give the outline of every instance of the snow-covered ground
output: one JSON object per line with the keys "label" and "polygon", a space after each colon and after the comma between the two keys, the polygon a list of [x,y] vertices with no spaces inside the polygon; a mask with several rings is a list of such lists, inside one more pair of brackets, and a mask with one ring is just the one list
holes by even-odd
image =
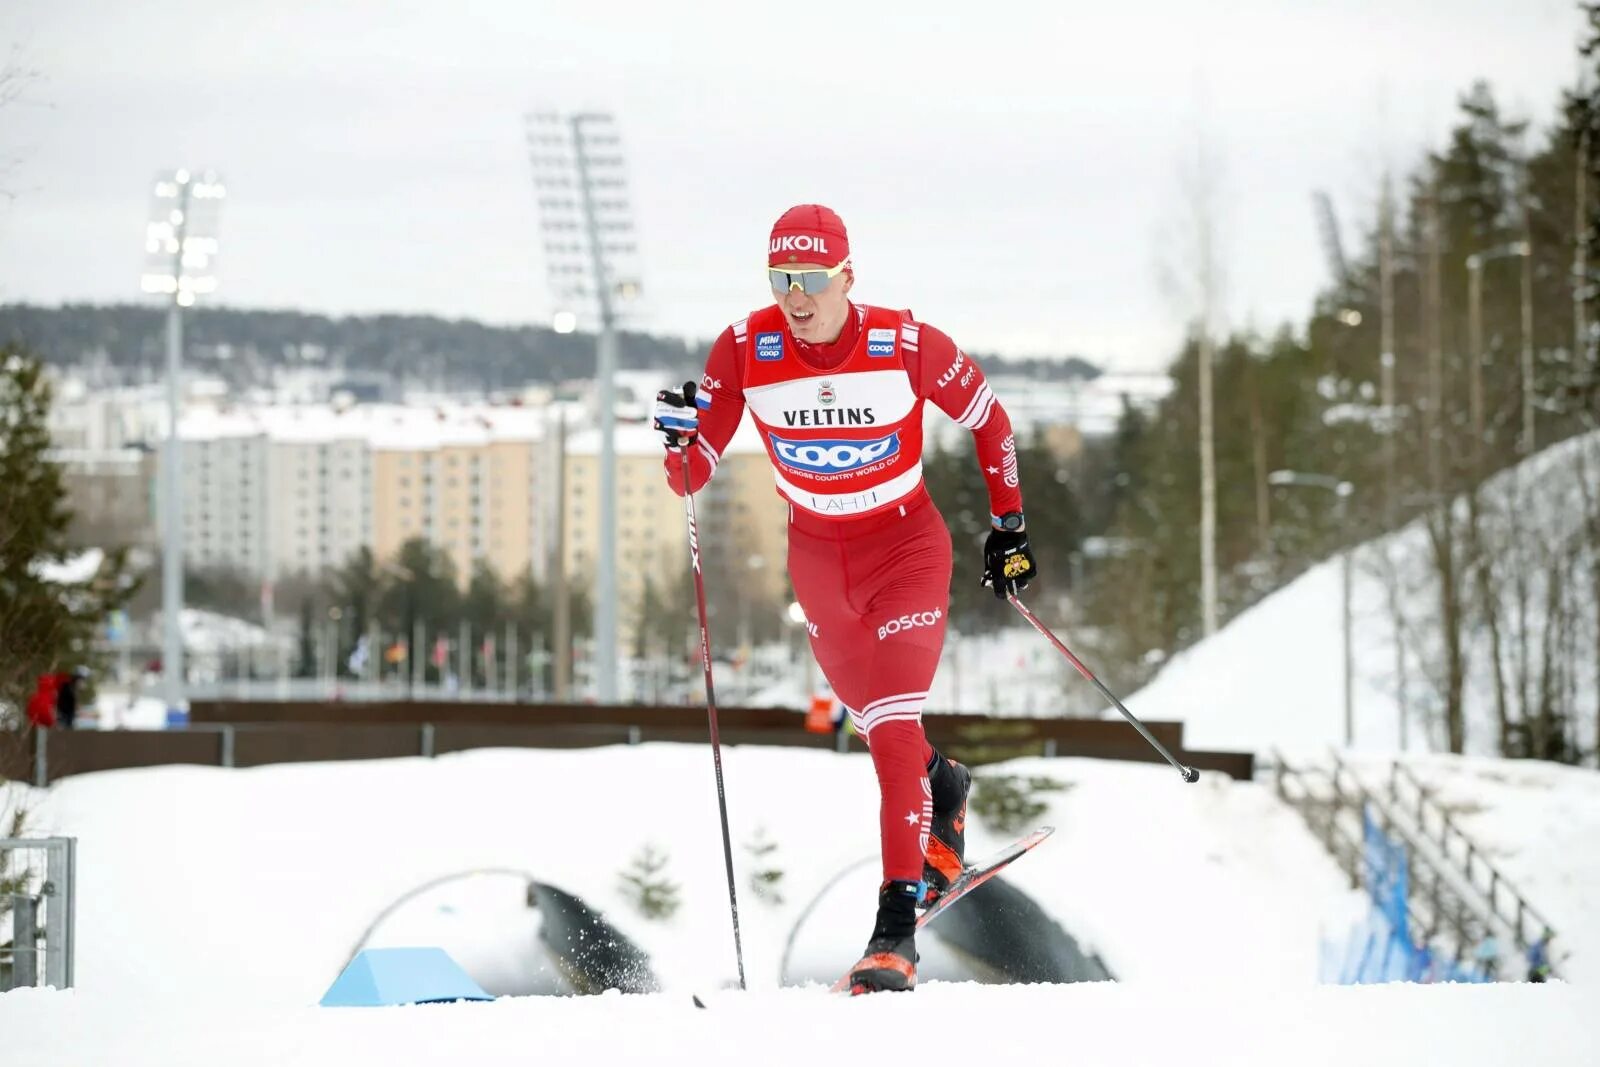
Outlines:
{"label": "snow-covered ground", "polygon": [[1600,1036],[1588,990],[1567,986],[1401,986],[1283,989],[1265,981],[1241,987],[1208,981],[1197,966],[1181,985],[1095,984],[1022,986],[930,985],[910,995],[837,1000],[818,990],[712,995],[704,1012],[692,1007],[687,994],[518,999],[386,1009],[332,1009],[173,997],[151,983],[136,993],[24,991],[0,995],[0,1035],[8,1062],[33,1067],[249,1067],[444,1064],[496,1067],[635,1064],[723,1064],[804,1065],[891,1062],[1070,1064],[1081,1067],[1181,1064],[1185,1067],[1313,1067],[1536,1064],[1540,1067],[1592,1066]]}
{"label": "snow-covered ground", "polygon": [[[789,931],[837,871],[870,859],[828,892],[802,928],[805,953],[841,969],[853,961],[871,924],[877,843],[876,785],[866,756],[750,747],[724,749],[749,995],[727,992],[735,972],[711,762],[703,746],[661,744],[576,751],[488,750],[426,759],[227,768],[175,767],[86,774],[28,794],[38,831],[79,838],[78,989],[0,994],[0,1037],[8,1062],[32,1064],[210,1064],[750,1062],[813,1063],[879,1054],[891,1032],[921,1048],[936,1033],[940,1056],[1125,1064],[1592,1063],[1600,1032],[1582,986],[1334,989],[1315,986],[1320,938],[1345,931],[1363,904],[1293,814],[1260,785],[1208,774],[1191,787],[1163,766],[1072,759],[1011,761],[983,773],[1045,780],[1061,789],[1035,793],[1057,834],[1007,875],[1113,971],[1120,984],[998,987],[929,982],[913,996],[834,1001],[817,989],[778,989],[778,966]],[[362,1010],[313,1008],[380,912],[431,879],[485,868],[524,872],[582,897],[648,952],[665,991],[657,995],[503,999],[493,1004]],[[483,874],[421,896],[382,923],[368,945],[442,941],[472,972],[515,970],[508,947],[532,943],[530,916],[517,907],[518,879]],[[620,892],[619,877],[647,843],[665,853],[682,905],[670,922],[646,921]],[[756,898],[749,885],[757,836],[778,844],[761,864],[783,870],[782,904]],[[975,810],[967,826],[974,857],[1014,836],[985,825]],[[1589,803],[1589,772],[1556,785],[1552,804],[1574,808]],[[1507,809],[1506,828],[1556,809]],[[1573,867],[1573,896],[1594,880]],[[711,1010],[694,1010],[688,992],[704,994]]]}
{"label": "snow-covered ground", "polygon": [[[32,1065],[345,1064],[349,1062],[511,1064],[847,1062],[891,1048],[889,1034],[959,1060],[1064,1059],[1083,1064],[1417,1064],[1591,1064],[1600,1033],[1580,986],[1322,989],[1313,985],[1318,935],[1346,925],[1356,904],[1328,859],[1263,786],[1208,775],[1191,787],[1163,767],[1078,760],[1019,760],[986,773],[1047,778],[1066,789],[1038,794],[1058,835],[1013,868],[1009,877],[1111,966],[1121,984],[1003,987],[930,982],[912,996],[833,1001],[818,989],[776,990],[780,945],[801,912],[835,871],[876,851],[875,787],[866,757],[739,747],[724,751],[751,994],[726,993],[734,971],[710,760],[699,746],[651,745],[575,752],[486,751],[422,760],[223,769],[178,767],[84,775],[37,794],[37,830],[79,836],[79,989],[0,994],[0,1031],[9,1062]],[[582,896],[649,952],[667,992],[651,996],[541,997],[399,1009],[321,1009],[313,1006],[376,915],[410,889],[449,872],[490,867],[520,869]],[[441,932],[470,967],[530,935],[510,898],[516,882],[483,880],[444,908],[399,913],[373,944]],[[683,907],[668,924],[645,922],[618,893],[618,874],[647,841],[666,851]],[[837,922],[806,924],[808,948],[848,965],[870,925],[873,863],[832,910]],[[779,846],[767,862],[784,870],[782,906],[755,899],[747,882],[756,827]],[[1006,839],[975,816],[968,823],[974,855]],[[711,1003],[707,1012],[691,1007],[691,989]]]}
{"label": "snow-covered ground", "polygon": [[[649,745],[570,752],[493,750],[426,759],[273,766],[243,771],[181,766],[70,777],[36,798],[34,832],[71,834],[79,838],[78,985],[93,994],[138,988],[155,973],[173,996],[225,994],[249,1001],[304,1004],[321,997],[376,914],[408,891],[439,875],[485,867],[516,868],[585,899],[649,952],[666,988],[714,988],[735,978],[711,760],[700,746]],[[1160,766],[1038,759],[1005,764],[987,772],[1044,777],[1067,788],[1038,795],[1058,835],[1014,868],[1010,877],[1123,979],[1161,981],[1196,965],[1217,980],[1267,981],[1284,988],[1314,983],[1319,934],[1347,926],[1353,903],[1340,875],[1299,823],[1263,786],[1208,775],[1191,787]],[[740,881],[746,967],[753,987],[774,988],[784,941],[802,910],[837,871],[877,851],[877,792],[868,757],[740,746],[724,752],[728,802]],[[682,910],[668,923],[644,921],[619,892],[619,876],[647,843],[668,855],[667,876],[681,886]],[[808,928],[809,951],[829,954],[841,969],[853,961],[870,929],[877,876],[869,863],[834,924]],[[765,863],[785,871],[781,906],[755,899],[748,882],[757,832],[779,845]],[[975,857],[1012,838],[971,819],[968,846]]]}

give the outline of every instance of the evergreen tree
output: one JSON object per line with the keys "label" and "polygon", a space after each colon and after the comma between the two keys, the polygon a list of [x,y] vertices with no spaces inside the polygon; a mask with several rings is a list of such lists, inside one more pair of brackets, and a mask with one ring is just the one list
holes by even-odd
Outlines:
{"label": "evergreen tree", "polygon": [[125,551],[108,549],[96,573],[81,580],[64,581],[49,569],[73,557],[68,541],[69,511],[59,468],[47,458],[50,441],[47,425],[52,393],[41,367],[24,349],[0,345],[0,651],[0,708],[21,709],[40,675],[88,664],[95,658],[92,639],[111,611],[127,602],[136,583],[129,578]]}
{"label": "evergreen tree", "polygon": [[498,576],[488,562],[481,559],[475,563],[467,590],[461,602],[461,615],[470,625],[474,634],[481,635],[495,632],[503,626],[508,613],[506,594]]}
{"label": "evergreen tree", "polygon": [[782,885],[785,875],[774,854],[779,848],[778,843],[767,835],[765,828],[759,826],[751,840],[743,846],[751,858],[750,887],[757,898],[773,906],[781,906],[785,903],[782,891]]}
{"label": "evergreen tree", "polygon": [[667,854],[657,851],[653,845],[646,844],[636,855],[628,868],[620,876],[620,891],[646,919],[669,920],[680,907],[679,886],[668,878],[664,872],[668,859]]}
{"label": "evergreen tree", "polygon": [[[402,634],[407,646],[407,664],[415,664],[421,656],[427,678],[437,678],[437,669],[432,662],[433,643],[440,636],[453,637],[459,624],[461,596],[455,578],[453,563],[446,553],[423,538],[412,538],[403,543],[393,562],[385,568],[386,581],[382,584],[377,600],[377,611],[381,626],[388,631]],[[424,648],[413,647],[418,622],[424,629]]]}
{"label": "evergreen tree", "polygon": [[475,665],[474,672],[483,684],[487,684],[487,665],[481,661],[487,638],[494,637],[496,658],[505,652],[497,646],[509,614],[503,586],[491,565],[485,560],[480,559],[475,563],[467,591],[462,600],[461,615],[469,626],[474,646],[470,661]]}
{"label": "evergreen tree", "polygon": [[[982,584],[983,546],[991,528],[988,486],[969,438],[962,438],[953,449],[932,448],[924,457],[924,477],[930,493],[949,526],[952,542],[951,623],[957,630],[987,628],[1016,621],[1013,609]],[[1028,591],[1031,597],[1068,589],[1071,559],[1081,541],[1082,525],[1077,493],[1066,460],[1053,453],[1039,435],[1015,442],[1030,543],[1043,575]]]}
{"label": "evergreen tree", "polygon": [[[370,547],[363,545],[352,553],[333,573],[326,584],[330,603],[341,609],[343,622],[341,632],[347,639],[346,645],[340,649],[339,663],[345,666],[355,645],[368,633],[369,626],[375,619],[383,578]],[[379,656],[380,649],[368,649],[368,656]]]}

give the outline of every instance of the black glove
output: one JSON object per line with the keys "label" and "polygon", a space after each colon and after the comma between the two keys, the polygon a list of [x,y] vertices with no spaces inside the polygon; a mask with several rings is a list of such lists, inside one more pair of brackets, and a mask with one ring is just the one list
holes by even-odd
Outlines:
{"label": "black glove", "polygon": [[694,382],[686,382],[681,392],[666,390],[657,393],[652,428],[663,433],[666,439],[667,447],[672,449],[693,444],[698,434],[698,408],[695,402],[697,387]]}
{"label": "black glove", "polygon": [[1036,568],[1025,530],[1010,531],[992,528],[984,544],[984,568],[982,585],[992,587],[997,599],[1005,599],[1008,594],[1021,592],[1036,575]]}

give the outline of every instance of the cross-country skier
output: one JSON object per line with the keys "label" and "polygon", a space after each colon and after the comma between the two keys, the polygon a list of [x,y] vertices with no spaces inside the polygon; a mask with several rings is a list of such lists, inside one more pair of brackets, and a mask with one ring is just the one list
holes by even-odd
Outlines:
{"label": "cross-country skier", "polygon": [[[930,903],[962,870],[966,805],[971,775],[966,767],[942,756],[926,741],[920,715],[942,650],[952,573],[951,536],[922,482],[922,405],[928,400],[973,433],[990,500],[992,528],[984,547],[984,581],[999,597],[1024,588],[1036,573],[1023,518],[1017,461],[1010,420],[976,364],[943,332],[915,320],[909,312],[853,303],[849,296],[855,282],[846,227],[833,210],[809,203],[785,211],[769,234],[768,269],[774,302],[724,330],[712,347],[692,405],[675,390],[658,393],[654,426],[666,434],[668,483],[678,495],[699,490],[710,477],[748,407],[773,464],[778,492],[789,504],[788,565],[794,591],[805,613],[815,658],[868,746],[880,787],[882,874],[876,921],[864,955],[851,971],[851,986],[869,991],[911,989],[915,984],[915,908]],[[689,446],[686,478],[679,445]]]}

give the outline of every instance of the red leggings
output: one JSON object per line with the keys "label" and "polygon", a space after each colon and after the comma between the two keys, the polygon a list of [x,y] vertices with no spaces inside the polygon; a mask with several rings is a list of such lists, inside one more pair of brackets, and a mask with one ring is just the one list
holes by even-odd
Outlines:
{"label": "red leggings", "polygon": [[926,770],[933,755],[922,730],[921,714],[939,658],[945,629],[952,568],[950,531],[925,491],[920,490],[904,503],[880,515],[850,520],[824,520],[794,507],[789,528],[788,565],[794,590],[808,620],[814,656],[870,751],[880,786],[880,821],[884,879],[920,881],[933,803]]}

